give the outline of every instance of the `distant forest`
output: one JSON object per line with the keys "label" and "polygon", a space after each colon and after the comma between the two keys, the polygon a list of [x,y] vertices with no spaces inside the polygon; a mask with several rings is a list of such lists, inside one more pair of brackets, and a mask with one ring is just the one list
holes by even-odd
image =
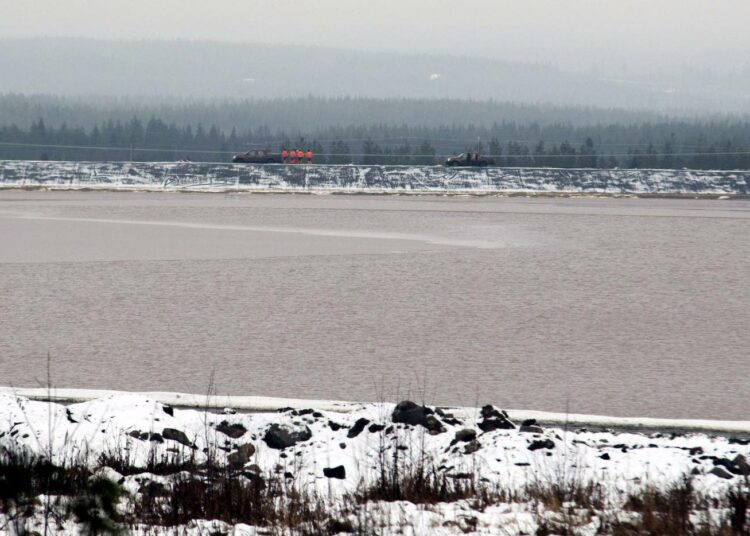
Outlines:
{"label": "distant forest", "polygon": [[283,146],[313,150],[316,163],[432,165],[441,163],[449,155],[470,150],[494,157],[498,166],[552,167],[750,169],[750,119],[719,116],[696,118],[673,118],[650,113],[586,108],[522,105],[492,102],[425,99],[398,99],[308,98],[250,101],[151,101],[144,105],[131,99],[86,101],[51,97],[32,97],[12,94],[0,95],[0,159],[78,160],[83,161],[168,161],[181,160],[229,162],[233,153],[254,149],[280,150]]}

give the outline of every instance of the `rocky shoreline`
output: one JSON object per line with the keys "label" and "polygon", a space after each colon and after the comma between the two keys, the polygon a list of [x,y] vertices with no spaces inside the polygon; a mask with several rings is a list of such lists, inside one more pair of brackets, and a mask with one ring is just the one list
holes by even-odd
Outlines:
{"label": "rocky shoreline", "polygon": [[[637,433],[541,426],[534,418],[515,423],[507,412],[490,405],[477,409],[432,407],[410,402],[353,405],[344,412],[312,407],[282,408],[275,412],[241,413],[228,407],[221,412],[173,407],[141,394],[118,394],[67,405],[0,393],[0,450],[7,459],[45,460],[59,467],[76,468],[113,482],[127,493],[128,501],[159,501],[193,480],[209,486],[212,467],[221,468],[222,476],[266,489],[275,485],[302,490],[326,504],[336,519],[345,521],[343,533],[371,533],[357,529],[363,507],[375,517],[367,521],[379,525],[378,533],[395,534],[390,523],[396,515],[404,527],[420,527],[433,512],[436,519],[455,520],[446,510],[458,510],[476,521],[473,527],[443,525],[431,528],[448,535],[456,532],[526,534],[559,521],[567,509],[534,500],[557,489],[571,492],[565,503],[577,514],[568,520],[580,534],[596,533],[609,522],[621,523],[620,513],[636,519],[639,512],[628,510],[632,497],[652,493],[667,494],[687,482],[697,498],[688,517],[697,519],[707,511],[716,526],[731,522],[733,493],[750,500],[750,438],[690,433]],[[197,535],[210,520],[254,533],[262,527],[221,519],[189,519]],[[576,492],[586,489],[597,498],[597,506],[577,504]],[[78,526],[70,515],[58,528],[75,532]],[[419,474],[420,493],[405,494]],[[147,519],[128,519],[132,530]],[[441,491],[443,500],[421,500]],[[478,496],[488,497],[487,504],[477,505]],[[704,499],[714,505],[708,511],[701,506]],[[41,522],[38,515],[28,518],[31,525]],[[285,527],[303,534],[305,526]],[[14,512],[5,506],[6,521]]]}

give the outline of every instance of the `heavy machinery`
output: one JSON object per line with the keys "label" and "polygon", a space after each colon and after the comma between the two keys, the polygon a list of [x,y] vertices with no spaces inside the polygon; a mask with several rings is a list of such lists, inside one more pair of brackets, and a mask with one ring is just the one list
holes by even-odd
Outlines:
{"label": "heavy machinery", "polygon": [[237,154],[232,157],[232,162],[237,163],[268,164],[278,164],[282,163],[282,159],[281,154],[275,153],[271,153],[266,150],[262,151],[258,150],[250,151]]}

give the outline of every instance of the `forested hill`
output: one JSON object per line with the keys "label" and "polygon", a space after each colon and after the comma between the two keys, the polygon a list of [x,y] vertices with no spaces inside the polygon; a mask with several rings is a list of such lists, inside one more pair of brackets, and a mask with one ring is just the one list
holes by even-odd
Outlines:
{"label": "forested hill", "polygon": [[286,145],[313,149],[318,163],[411,164],[428,165],[441,162],[446,155],[471,150],[494,156],[499,165],[512,166],[731,169],[750,169],[750,119],[746,117],[713,116],[700,119],[668,117],[646,112],[511,104],[488,101],[405,99],[304,98],[271,100],[171,101],[98,98],[86,103],[76,99],[8,94],[0,97],[0,159],[105,160],[167,161],[180,160],[227,162],[233,153],[255,148],[277,150]]}

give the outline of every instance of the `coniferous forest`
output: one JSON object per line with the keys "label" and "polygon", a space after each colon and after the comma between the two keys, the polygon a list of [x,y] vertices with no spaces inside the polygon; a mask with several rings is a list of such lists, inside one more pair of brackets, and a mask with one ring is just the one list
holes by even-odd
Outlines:
{"label": "coniferous forest", "polygon": [[164,99],[141,102],[131,99],[82,101],[68,98],[0,94],[0,159],[107,161],[169,161],[180,160],[229,162],[233,153],[256,149],[300,148],[313,150],[316,163],[424,165],[440,164],[448,155],[470,150],[494,157],[497,165],[512,167],[548,167],[750,169],[750,118],[731,116],[665,116],[647,112],[474,101],[420,99],[309,98],[262,100],[171,101]]}

